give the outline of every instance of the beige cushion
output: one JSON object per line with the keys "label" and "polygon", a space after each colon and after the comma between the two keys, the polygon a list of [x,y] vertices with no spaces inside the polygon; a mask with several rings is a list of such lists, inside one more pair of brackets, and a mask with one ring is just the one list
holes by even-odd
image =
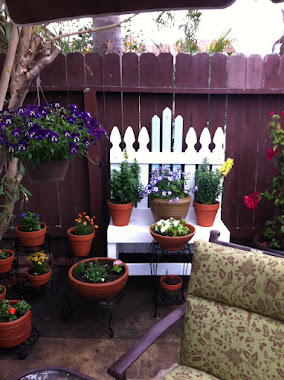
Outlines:
{"label": "beige cushion", "polygon": [[186,308],[179,364],[200,369],[223,380],[257,380],[284,379],[284,324],[271,318],[247,311],[236,307],[188,295],[186,302]]}
{"label": "beige cushion", "polygon": [[195,242],[192,268],[190,281],[188,289],[189,294],[230,304],[284,321],[284,258],[279,258],[253,251],[244,251],[215,244],[199,240]]}
{"label": "beige cushion", "polygon": [[208,380],[214,380],[218,379],[218,378],[212,375],[208,374],[203,371],[193,368],[187,366],[179,365],[173,370],[169,373],[162,379],[167,380],[195,380],[199,379]]}

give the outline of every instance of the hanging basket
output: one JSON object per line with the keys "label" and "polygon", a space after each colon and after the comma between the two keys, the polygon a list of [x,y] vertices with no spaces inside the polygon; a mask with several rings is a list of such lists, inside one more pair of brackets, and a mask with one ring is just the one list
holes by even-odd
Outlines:
{"label": "hanging basket", "polygon": [[181,219],[185,219],[187,215],[189,208],[191,200],[190,194],[188,197],[179,199],[179,201],[175,200],[171,202],[169,199],[157,198],[153,198],[150,202],[150,206],[153,216],[155,222],[161,219],[168,219],[172,217],[179,220]]}
{"label": "hanging basket", "polygon": [[26,168],[27,174],[31,182],[42,183],[59,182],[64,180],[69,166],[69,160],[51,160],[49,161],[44,161],[39,164],[36,168],[30,166]]}

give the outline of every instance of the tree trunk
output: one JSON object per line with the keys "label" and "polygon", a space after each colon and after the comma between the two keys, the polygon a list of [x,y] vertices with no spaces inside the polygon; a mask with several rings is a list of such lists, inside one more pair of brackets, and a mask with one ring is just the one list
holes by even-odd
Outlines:
{"label": "tree trunk", "polygon": [[[94,47],[94,51],[101,54],[112,53],[117,53],[121,54],[122,45],[121,28],[120,26],[115,28],[99,31],[94,33],[93,37]],[[111,16],[107,17],[97,17],[93,18],[93,29],[110,25],[115,24],[120,22],[120,16]]]}

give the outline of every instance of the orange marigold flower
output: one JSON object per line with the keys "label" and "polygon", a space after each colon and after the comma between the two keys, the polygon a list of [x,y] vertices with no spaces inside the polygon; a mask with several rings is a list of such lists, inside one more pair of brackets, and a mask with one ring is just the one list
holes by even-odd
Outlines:
{"label": "orange marigold flower", "polygon": [[78,223],[81,223],[82,220],[80,219],[78,219]]}
{"label": "orange marigold flower", "polygon": [[93,220],[94,219],[97,217],[93,216]]}
{"label": "orange marigold flower", "polygon": [[92,225],[95,223],[92,221],[89,223]]}
{"label": "orange marigold flower", "polygon": [[83,225],[87,225],[87,222],[83,222]]}
{"label": "orange marigold flower", "polygon": [[90,219],[90,217],[89,216],[84,217],[87,218],[85,219],[89,221]]}
{"label": "orange marigold flower", "polygon": [[83,215],[86,215],[86,212],[83,212]]}
{"label": "orange marigold flower", "polygon": [[75,222],[78,222],[78,219],[75,219]]}
{"label": "orange marigold flower", "polygon": [[97,229],[98,229],[98,225],[94,225],[94,228]]}
{"label": "orange marigold flower", "polygon": [[81,218],[82,218],[82,214],[77,215]]}

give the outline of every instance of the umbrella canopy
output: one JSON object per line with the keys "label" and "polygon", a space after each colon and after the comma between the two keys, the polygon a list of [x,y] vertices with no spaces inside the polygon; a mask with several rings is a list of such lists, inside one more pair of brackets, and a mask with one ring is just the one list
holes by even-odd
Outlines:
{"label": "umbrella canopy", "polygon": [[105,15],[123,14],[161,10],[201,9],[225,8],[235,2],[235,0],[142,0],[106,0],[102,1],[96,0],[44,0],[39,2],[38,0],[23,0],[19,1],[11,0],[6,0],[8,14],[15,24],[20,25],[24,25],[46,23],[52,21],[75,18]]}

